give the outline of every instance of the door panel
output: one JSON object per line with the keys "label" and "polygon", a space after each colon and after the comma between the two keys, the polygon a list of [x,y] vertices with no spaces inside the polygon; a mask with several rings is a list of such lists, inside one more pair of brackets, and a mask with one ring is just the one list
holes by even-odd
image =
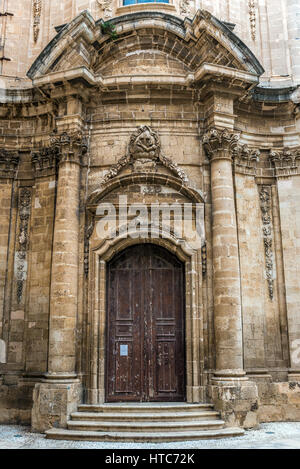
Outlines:
{"label": "door panel", "polygon": [[166,401],[184,400],[185,381],[184,332],[184,266],[177,258],[161,247],[149,244],[129,247],[118,255],[108,264],[107,283],[107,343],[106,376],[106,401]]}

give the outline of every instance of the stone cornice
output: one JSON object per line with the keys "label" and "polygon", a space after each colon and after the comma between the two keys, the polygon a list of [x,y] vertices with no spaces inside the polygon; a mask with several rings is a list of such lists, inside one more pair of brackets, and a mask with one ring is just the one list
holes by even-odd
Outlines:
{"label": "stone cornice", "polygon": [[0,177],[9,178],[13,178],[15,177],[19,162],[19,155],[18,151],[13,151],[2,149],[0,151]]}

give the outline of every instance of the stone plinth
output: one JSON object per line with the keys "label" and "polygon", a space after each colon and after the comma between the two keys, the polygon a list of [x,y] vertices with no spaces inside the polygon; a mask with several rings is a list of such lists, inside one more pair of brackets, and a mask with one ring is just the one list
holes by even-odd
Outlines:
{"label": "stone plinth", "polygon": [[259,424],[258,413],[259,406],[258,391],[256,383],[247,380],[233,379],[230,381],[228,378],[227,382],[221,382],[208,386],[208,394],[215,406],[215,410],[220,412],[222,419],[226,422],[226,426],[239,426],[245,428],[254,428]]}
{"label": "stone plinth", "polygon": [[43,432],[51,427],[62,428],[66,428],[69,414],[77,410],[77,405],[81,402],[82,396],[82,387],[80,381],[76,379],[72,380],[64,379],[62,375],[60,379],[48,379],[43,382],[36,384],[33,394],[32,422],[32,430],[38,432]]}

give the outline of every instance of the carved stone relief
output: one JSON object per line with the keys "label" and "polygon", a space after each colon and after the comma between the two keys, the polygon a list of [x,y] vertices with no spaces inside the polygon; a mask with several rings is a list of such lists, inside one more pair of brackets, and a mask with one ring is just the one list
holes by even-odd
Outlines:
{"label": "carved stone relief", "polygon": [[117,163],[113,165],[103,178],[104,183],[117,176],[124,167],[131,165],[134,172],[143,172],[156,171],[159,164],[167,168],[179,178],[184,184],[188,183],[188,178],[182,169],[174,162],[172,160],[161,154],[161,146],[158,134],[148,126],[140,126],[130,137],[127,154],[119,159]]}
{"label": "carved stone relief", "polygon": [[256,38],[256,7],[255,0],[248,0],[249,14],[251,36],[254,42]]}
{"label": "carved stone relief", "polygon": [[36,43],[38,39],[40,28],[41,15],[42,7],[42,0],[34,0],[33,3],[33,32],[34,42]]}
{"label": "carved stone relief", "polygon": [[271,193],[271,186],[261,186],[259,190],[260,204],[262,214],[263,230],[263,235],[264,247],[265,251],[266,277],[268,284],[269,297],[273,300],[274,294],[274,278],[273,255],[273,247],[272,228],[271,205],[272,196]]}
{"label": "carved stone relief", "polygon": [[112,0],[97,0],[97,3],[102,12],[102,17],[105,19],[111,18],[113,16],[112,9]]}
{"label": "carved stone relief", "polygon": [[16,272],[17,290],[16,294],[17,298],[17,304],[21,303],[24,288],[24,284],[26,280],[27,270],[27,253],[29,241],[29,225],[31,202],[31,191],[27,188],[21,188],[19,195],[19,231],[17,239],[18,244],[18,248],[16,254]]}

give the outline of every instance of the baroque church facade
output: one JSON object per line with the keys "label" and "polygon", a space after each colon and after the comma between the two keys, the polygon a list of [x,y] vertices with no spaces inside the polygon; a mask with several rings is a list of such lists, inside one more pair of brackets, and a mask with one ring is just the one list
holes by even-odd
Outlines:
{"label": "baroque church facade", "polygon": [[[33,429],[59,438],[83,428],[67,423],[76,411],[105,412],[105,408],[158,410],[167,406],[191,412],[195,409],[218,413],[225,428],[255,428],[260,422],[300,420],[300,5],[297,0],[162,0],[154,2],[134,0],[1,0],[0,5],[1,62],[0,139],[0,423],[29,423]],[[149,229],[145,222],[154,206],[159,216]]]}

